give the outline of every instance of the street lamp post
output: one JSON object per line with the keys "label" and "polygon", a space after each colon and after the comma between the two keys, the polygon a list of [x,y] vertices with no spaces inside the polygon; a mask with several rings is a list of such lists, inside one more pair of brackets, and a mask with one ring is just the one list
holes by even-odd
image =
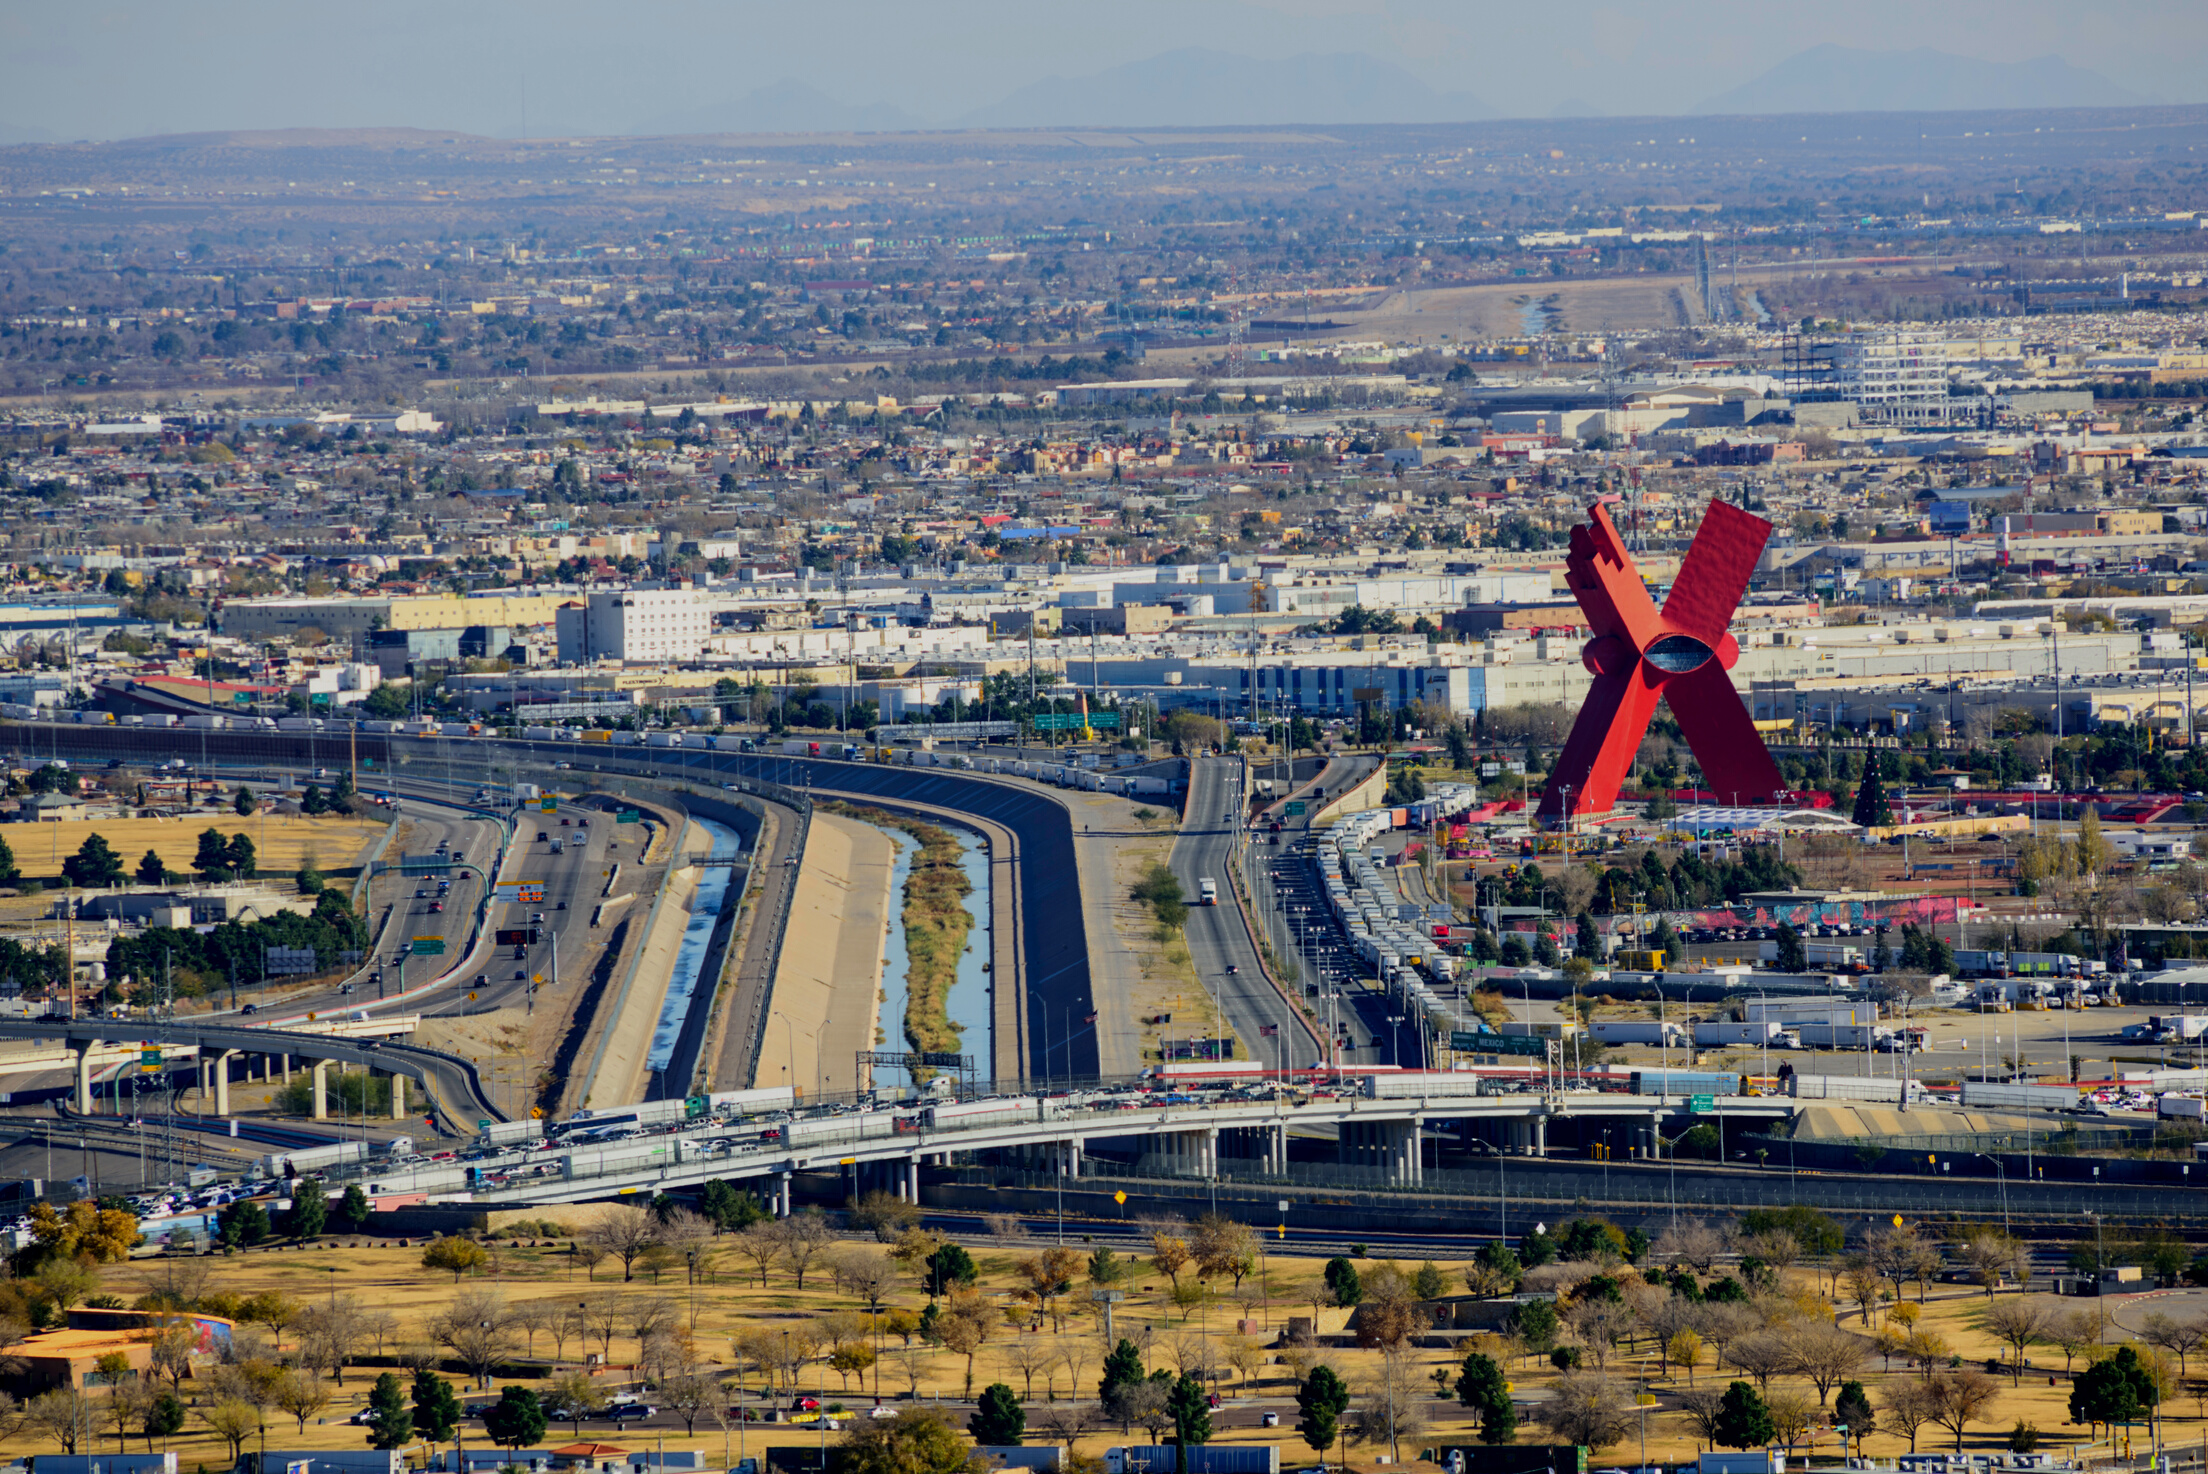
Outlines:
{"label": "street lamp post", "polygon": [[2004,1218],[2004,1234],[2010,1231],[2010,1218],[2005,1179],[2005,1167],[1998,1157],[1985,1153],[1975,1153],[1976,1156],[1991,1163],[1996,1168]]}

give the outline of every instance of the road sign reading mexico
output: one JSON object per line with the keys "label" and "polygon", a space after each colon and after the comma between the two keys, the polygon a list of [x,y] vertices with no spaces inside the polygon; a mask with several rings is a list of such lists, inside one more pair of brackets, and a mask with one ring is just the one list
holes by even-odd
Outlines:
{"label": "road sign reading mexico", "polygon": [[1728,629],[1773,525],[1727,503],[1712,499],[1661,610],[1654,603],[1602,501],[1590,508],[1588,524],[1571,531],[1566,580],[1593,630],[1581,659],[1595,679],[1544,791],[1538,815],[1546,820],[1611,811],[1659,700],[1667,703],[1704,775],[1704,786],[1734,804],[1771,803],[1785,784],[1728,674],[1740,652]]}

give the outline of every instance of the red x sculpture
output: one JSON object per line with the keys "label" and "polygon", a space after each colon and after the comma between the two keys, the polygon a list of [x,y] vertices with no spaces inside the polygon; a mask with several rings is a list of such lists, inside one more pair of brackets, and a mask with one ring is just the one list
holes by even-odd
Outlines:
{"label": "red x sculpture", "polygon": [[1667,701],[1712,791],[1735,803],[1771,802],[1784,783],[1727,673],[1738,660],[1739,645],[1727,629],[1773,526],[1729,504],[1712,500],[1661,612],[1656,608],[1602,502],[1591,507],[1589,525],[1573,529],[1566,578],[1594,633],[1581,657],[1596,679],[1548,783],[1538,814],[1543,818],[1611,811],[1659,699]]}

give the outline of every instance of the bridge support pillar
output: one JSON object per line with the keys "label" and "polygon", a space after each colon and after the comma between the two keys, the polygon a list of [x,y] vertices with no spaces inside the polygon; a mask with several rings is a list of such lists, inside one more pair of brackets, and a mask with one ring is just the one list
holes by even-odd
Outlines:
{"label": "bridge support pillar", "polygon": [[1407,1121],[1386,1123],[1388,1138],[1386,1145],[1388,1177],[1397,1185],[1416,1186],[1422,1181],[1423,1143],[1421,1124],[1415,1118]]}
{"label": "bridge support pillar", "polygon": [[330,1061],[314,1061],[312,1068],[312,1094],[313,1120],[327,1120],[327,1069]]}
{"label": "bridge support pillar", "polygon": [[392,1120],[402,1119],[407,1115],[406,1100],[406,1082],[408,1077],[402,1074],[394,1073],[391,1077]]}
{"label": "bridge support pillar", "polygon": [[89,1114],[93,1109],[91,1056],[99,1041],[88,1040],[74,1045],[76,1055],[74,1108],[79,1112]]}
{"label": "bridge support pillar", "polygon": [[240,1052],[236,1051],[220,1051],[214,1057],[212,1062],[215,1108],[216,1115],[227,1118],[230,1113],[229,1083],[230,1061]]}

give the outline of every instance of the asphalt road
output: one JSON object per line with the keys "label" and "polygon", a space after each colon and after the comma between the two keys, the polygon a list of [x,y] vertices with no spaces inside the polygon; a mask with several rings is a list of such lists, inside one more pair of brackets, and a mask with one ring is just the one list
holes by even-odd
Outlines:
{"label": "asphalt road", "polygon": [[[1244,765],[1239,758],[1198,756],[1192,762],[1187,815],[1168,862],[1192,904],[1184,932],[1198,976],[1251,1057],[1276,1066],[1304,1067],[1316,1063],[1317,1050],[1296,1022],[1294,1010],[1264,976],[1256,946],[1230,891],[1228,862],[1244,831],[1242,820],[1247,790]],[[1203,878],[1215,881],[1219,904],[1210,907],[1194,904]],[[1268,848],[1255,848],[1251,855],[1262,856]]]}

